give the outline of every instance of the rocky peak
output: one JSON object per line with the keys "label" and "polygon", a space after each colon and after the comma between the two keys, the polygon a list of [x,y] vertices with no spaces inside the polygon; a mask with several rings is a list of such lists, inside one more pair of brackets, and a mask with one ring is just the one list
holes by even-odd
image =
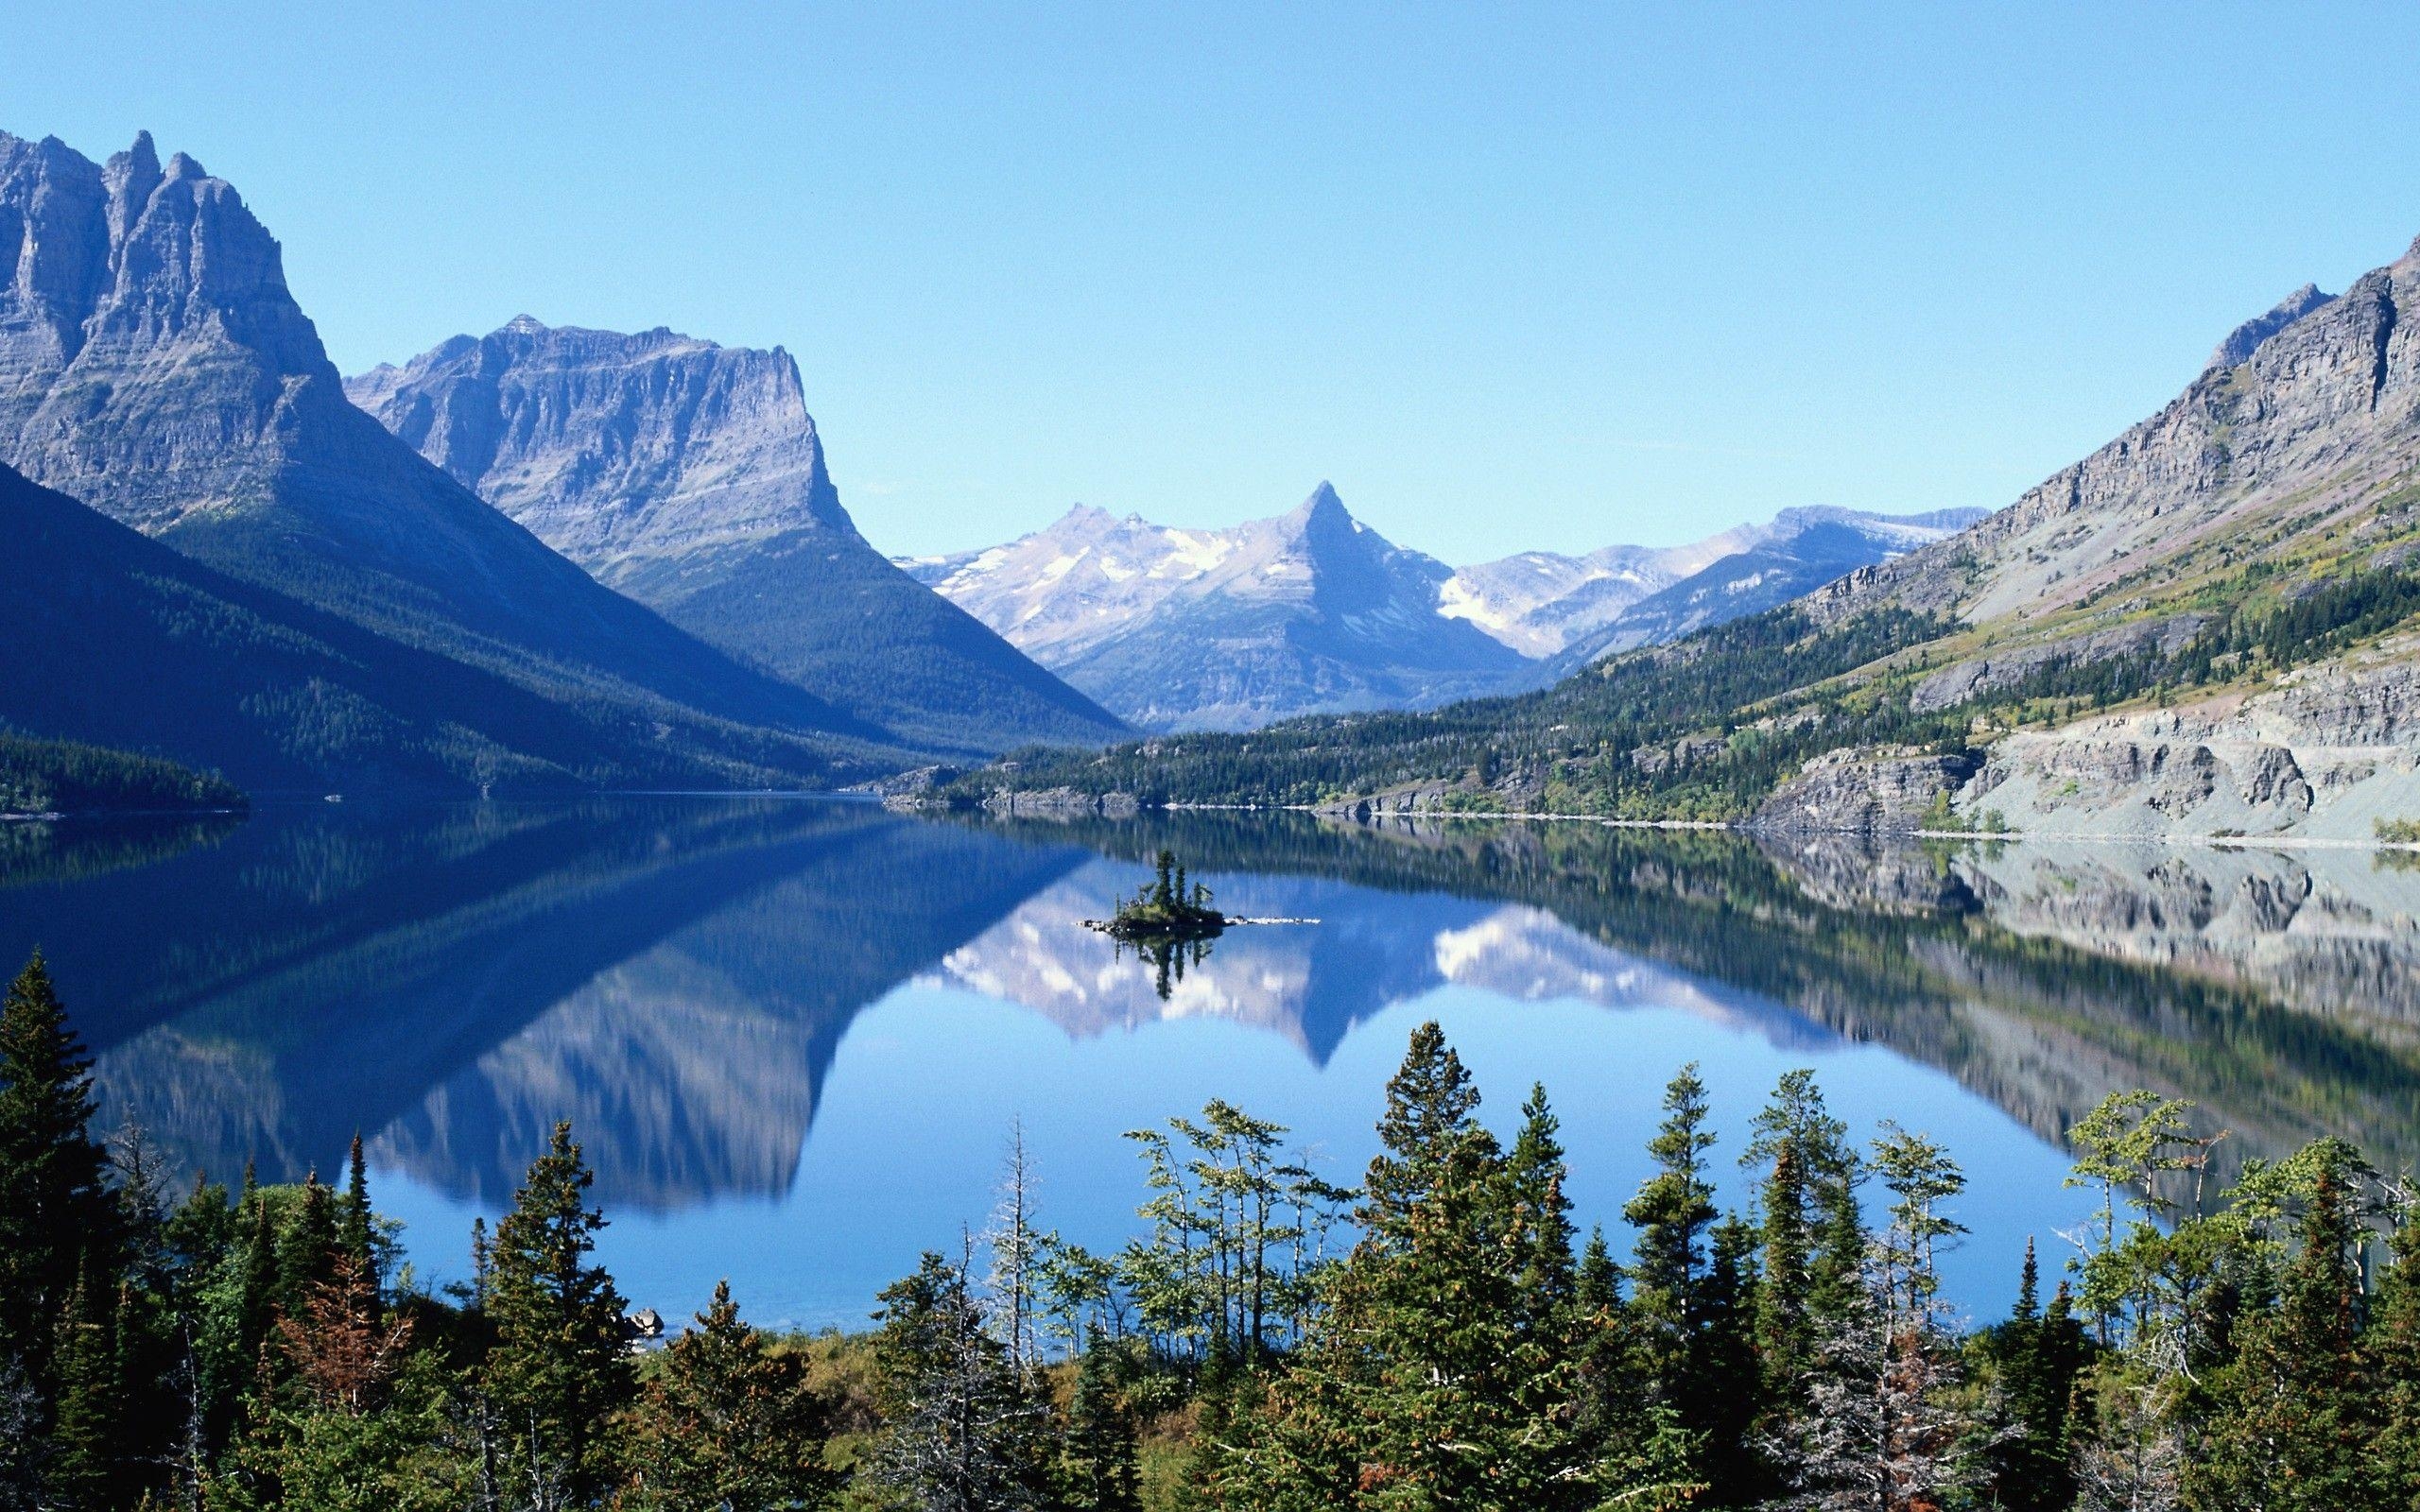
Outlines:
{"label": "rocky peak", "polygon": [[456,336],[397,369],[388,366],[347,381],[350,397],[424,455],[565,555],[607,577],[635,563],[803,529],[856,536],[831,482],[796,363],[786,351],[727,348],[661,327],[631,334],[544,323],[523,314],[484,337]]}
{"label": "rocky peak", "polygon": [[2233,369],[2246,361],[2271,337],[2320,308],[2333,301],[2337,297],[2321,291],[2314,284],[2307,283],[2263,314],[2242,323],[2222,339],[2205,364],[2205,370]]}

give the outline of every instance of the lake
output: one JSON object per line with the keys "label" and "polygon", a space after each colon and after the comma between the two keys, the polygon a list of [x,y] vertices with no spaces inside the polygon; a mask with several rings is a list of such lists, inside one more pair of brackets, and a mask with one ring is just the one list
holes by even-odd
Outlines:
{"label": "lake", "polygon": [[[910,818],[841,799],[645,795],[560,801],[268,806],[244,821],[88,823],[0,828],[0,954],[13,967],[39,942],[92,1050],[106,1123],[139,1120],[183,1171],[337,1177],[354,1130],[366,1138],[377,1207],[399,1219],[420,1280],[460,1278],[474,1215],[494,1220],[556,1119],[569,1117],[596,1171],[607,1258],[627,1296],[677,1320],[726,1278],[752,1318],[794,1327],[861,1324],[877,1289],[986,1220],[1012,1126],[1039,1168],[1043,1226],[1102,1248],[1134,1231],[1141,1166],[1124,1133],[1222,1098],[1284,1125],[1323,1176],[1350,1184],[1373,1153],[1383,1088],[1415,1025],[1435,1018],[1472,1068],[1499,1131],[1541,1081],[1564,1121],[1579,1217],[1627,1248],[1618,1209],[1642,1177],[1664,1082],[1695,1061],[1712,1091],[1723,1200],[1746,1201],[1736,1161],[1748,1122],[1783,1071],[1807,1065],[1860,1138],[1886,1118],[1944,1140],[1972,1182],[1954,1212],[1973,1232],[1945,1263],[1953,1300],[1977,1316],[2006,1307],[2028,1235],[2054,1257],[2090,1200],[2064,1184],[2060,1133],[2109,1091],[2140,1085],[2197,1101],[2224,1171],[2336,1131],[2390,1166],[2420,1160],[2420,875],[2362,851],[2014,845],[1925,851],[1541,822],[1346,828],[1291,815],[1176,815],[1064,823]],[[1232,929],[1162,990],[1151,964],[1081,926],[1145,880],[1159,848],[1172,848],[1229,913],[1317,920]]]}

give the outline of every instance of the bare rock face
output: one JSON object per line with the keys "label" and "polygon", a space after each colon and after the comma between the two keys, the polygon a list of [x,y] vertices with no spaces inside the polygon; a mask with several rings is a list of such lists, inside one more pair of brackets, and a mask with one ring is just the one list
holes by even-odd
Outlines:
{"label": "bare rock face", "polygon": [[285,286],[279,246],[231,186],[182,153],[162,165],[147,135],[100,166],[59,143],[0,139],[0,463],[239,578],[289,594],[408,645],[458,659],[582,708],[618,730],[656,729],[663,745],[750,745],[752,771],[828,769],[731,734],[735,726],[876,737],[878,732],[810,696],[715,652],[595,581],[404,447],[348,402],[316,333]]}
{"label": "bare rock face", "polygon": [[1770,832],[1827,833],[1872,835],[1912,833],[1921,827],[1926,815],[1959,791],[1979,765],[1973,756],[1884,748],[1836,751],[1818,758],[1759,805],[1750,828]]}
{"label": "bare rock face", "polygon": [[841,505],[790,353],[727,347],[658,329],[633,335],[545,325],[525,315],[484,337],[455,336],[400,368],[385,365],[347,382],[352,399],[426,459],[596,576],[709,643],[739,655],[922,747],[956,754],[988,754],[1028,741],[1098,743],[1122,732],[1117,720],[885,559],[862,538]]}
{"label": "bare rock face", "polygon": [[2306,668],[2254,696],[2234,696],[2173,709],[2092,718],[2049,731],[2022,731],[2003,737],[1956,801],[1962,814],[1995,809],[2028,833],[2091,835],[2291,833],[2314,838],[2371,840],[2378,821],[2420,817],[2420,662],[2411,660],[2411,644],[2390,644],[2358,659]]}
{"label": "bare rock face", "polygon": [[1808,597],[1809,613],[1827,621],[1888,604],[1959,616],[1979,625],[2010,614],[2035,616],[2077,603],[2185,549],[2285,509],[2310,523],[2385,493],[2420,461],[2420,257],[2409,252],[2332,298],[2303,289],[2226,338],[2204,373],[2159,413],[2027,492],[2015,504],[1957,538],[1851,574]]}
{"label": "bare rock face", "polygon": [[831,481],[795,363],[786,352],[726,348],[659,328],[635,335],[544,325],[525,315],[483,337],[455,336],[400,369],[385,365],[345,382],[352,400],[423,455],[565,555],[609,582],[628,558],[670,557],[801,529],[825,532],[849,548],[863,547]]}

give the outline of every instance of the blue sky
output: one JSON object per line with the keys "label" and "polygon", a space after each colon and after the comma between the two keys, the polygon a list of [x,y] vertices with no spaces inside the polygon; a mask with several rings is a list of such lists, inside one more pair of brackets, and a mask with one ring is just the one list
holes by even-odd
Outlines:
{"label": "blue sky", "polygon": [[2308,279],[2336,290],[2420,232],[2420,94],[2411,89],[2420,29],[2395,7],[1267,6],[456,7],[12,5],[0,60],[0,128],[106,155],[144,128],[234,181],[284,242],[290,282],[348,371],[529,312],[549,322],[678,330],[796,353],[847,505],[877,545],[910,552],[986,543],[1040,524],[1078,500],[1180,524],[1220,524],[1286,509],[1323,477],[1391,538],[1461,563],[1524,549],[1681,541],[1791,504],[1996,507],[2172,397],[2224,331]]}

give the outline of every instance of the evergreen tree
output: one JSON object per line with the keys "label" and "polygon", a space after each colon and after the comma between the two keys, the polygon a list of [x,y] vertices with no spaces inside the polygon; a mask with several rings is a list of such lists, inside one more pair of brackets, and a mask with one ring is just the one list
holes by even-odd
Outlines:
{"label": "evergreen tree", "polygon": [[49,1461],[43,1480],[46,1503],[67,1512],[112,1512],[119,1506],[117,1448],[121,1426],[118,1415],[119,1397],[109,1297],[91,1286],[89,1278],[70,1293],[58,1326],[60,1333],[56,1349],[56,1406],[49,1428]]}
{"label": "evergreen tree", "polygon": [[1095,1328],[1078,1358],[1075,1383],[1055,1475],[1058,1505],[1067,1512],[1140,1512],[1138,1437],[1133,1417],[1123,1398],[1125,1354]]}
{"label": "evergreen tree", "polygon": [[1565,1195],[1566,1158],[1559,1138],[1559,1125],[1542,1084],[1534,1084],[1523,1109],[1524,1125],[1511,1150],[1508,1176],[1513,1207],[1514,1239],[1522,1257],[1516,1283],[1526,1317],[1536,1327],[1557,1326],[1574,1301],[1577,1280],[1570,1199]]}
{"label": "evergreen tree", "polygon": [[1996,1503],[2012,1512],[2059,1512],[2072,1503],[2076,1489],[2070,1467],[2069,1421],[2076,1386],[2089,1357],[2084,1332],[2072,1315],[2069,1295],[2063,1284],[2046,1311],[2040,1300],[2038,1262],[2033,1242],[2029,1238],[2021,1269],[2019,1296],[2009,1317],[1978,1337],[1978,1352],[1995,1374],[2005,1411],[2016,1432],[1996,1446],[1989,1456]]}
{"label": "evergreen tree", "polygon": [[882,1384],[880,1404],[888,1426],[870,1461],[871,1475],[902,1505],[922,1512],[1007,1512],[1045,1504],[1047,1493],[1043,1405],[1028,1396],[971,1285],[966,1264],[927,1251],[917,1272],[882,1292],[881,1328],[874,1346]]}
{"label": "evergreen tree", "polygon": [[1703,1427],[1703,1402],[1696,1399],[1692,1368],[1696,1334],[1704,1315],[1705,1237],[1717,1215],[1704,1158],[1716,1138],[1706,1126],[1706,1091],[1694,1063],[1683,1068],[1668,1086],[1663,1102],[1665,1119],[1648,1149],[1655,1169],[1624,1209],[1624,1217],[1637,1230],[1634,1261],[1627,1273],[1631,1287],[1630,1311],[1639,1330],[1643,1359],[1662,1400],[1673,1404],[1686,1427]]}
{"label": "evergreen tree", "polygon": [[2367,1171],[2358,1153],[2341,1141],[2325,1140],[2306,1153],[2313,1168],[2306,1204],[2296,1228],[2297,1250],[2284,1272],[2278,1299],[2241,1329],[2239,1349],[2206,1451],[2197,1458],[2187,1483],[2213,1505],[2256,1505],[2286,1512],[2332,1512],[2367,1505],[2376,1471],[2368,1454],[2375,1432],[2367,1360],[2360,1342],[2364,1298],[2358,1253],[2365,1239],[2359,1218],[2359,1181]]}
{"label": "evergreen tree", "polygon": [[[1277,1383],[1240,1452],[1230,1457],[1222,1493],[1230,1505],[1280,1507],[1354,1505],[1526,1509],[1594,1504],[1602,1468],[1576,1426],[1581,1414],[1579,1370],[1560,1332],[1530,1327],[1523,1283],[1534,1259],[1535,1223],[1523,1218],[1512,1163],[1474,1116],[1478,1095],[1433,1022],[1417,1031],[1390,1088],[1359,1217],[1364,1236],[1336,1277],[1311,1339]],[[1532,1135],[1551,1134],[1534,1120]]]}
{"label": "evergreen tree", "polygon": [[1846,1142],[1846,1125],[1829,1113],[1811,1070],[1798,1069],[1784,1074],[1758,1118],[1741,1163],[1766,1170],[1757,1193],[1761,1283],[1756,1294],[1755,1336],[1768,1394],[1778,1400],[1794,1396],[1809,1366],[1820,1317],[1827,1307],[1836,1309],[1856,1284],[1864,1246],[1862,1222],[1855,1202],[1856,1156]]}
{"label": "evergreen tree", "polygon": [[340,1249],[354,1258],[375,1284],[379,1280],[372,1211],[368,1188],[364,1143],[357,1129],[352,1137],[348,1157],[346,1189],[337,1206],[336,1241]]}
{"label": "evergreen tree", "polygon": [[91,1062],[66,1018],[41,954],[36,954],[12,983],[0,1008],[0,1358],[21,1361],[37,1392],[48,1399],[53,1383],[50,1363],[60,1316],[92,1261],[107,1262],[113,1240],[113,1205],[104,1180],[106,1152],[87,1133],[95,1106],[91,1093]]}
{"label": "evergreen tree", "polygon": [[590,1259],[605,1218],[586,1204],[594,1178],[565,1121],[555,1125],[547,1152],[534,1160],[511,1211],[497,1225],[490,1264],[487,1314],[496,1343],[486,1363],[485,1384],[527,1474],[558,1481],[575,1504],[595,1499],[617,1477],[615,1418],[632,1398],[634,1384],[623,1330],[623,1302],[608,1272]]}
{"label": "evergreen tree", "polygon": [[2375,1374],[2377,1434],[2368,1451],[2377,1475],[2377,1491],[2383,1506],[2420,1506],[2420,1215],[2414,1215],[2408,1188],[2392,1242],[2392,1262],[2381,1280],[2365,1342]]}
{"label": "evergreen tree", "polygon": [[829,1435],[830,1404],[808,1383],[805,1355],[774,1348],[760,1332],[741,1320],[726,1282],[718,1282],[709,1309],[696,1316],[697,1326],[667,1346],[631,1416],[632,1485],[624,1499],[631,1506],[678,1512],[705,1507],[749,1512],[821,1506],[836,1494],[838,1479],[824,1464],[823,1446]]}

